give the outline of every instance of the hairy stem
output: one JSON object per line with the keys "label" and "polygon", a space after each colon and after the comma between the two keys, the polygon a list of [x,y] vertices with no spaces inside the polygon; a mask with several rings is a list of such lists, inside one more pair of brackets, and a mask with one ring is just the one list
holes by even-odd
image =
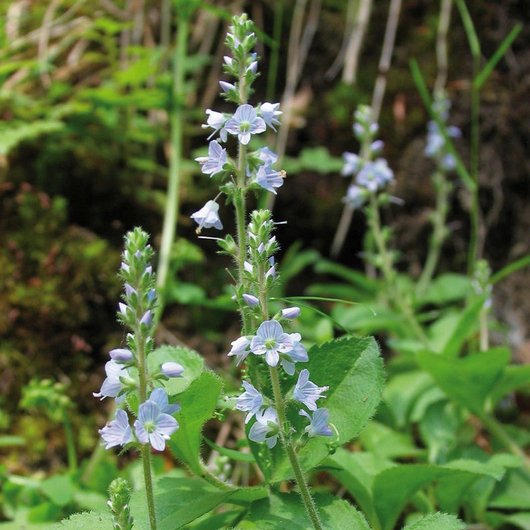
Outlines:
{"label": "hairy stem", "polygon": [[65,434],[67,449],[68,464],[70,472],[75,473],[78,468],[77,456],[73,432],[71,423],[67,412],[65,411],[63,414],[63,425]]}

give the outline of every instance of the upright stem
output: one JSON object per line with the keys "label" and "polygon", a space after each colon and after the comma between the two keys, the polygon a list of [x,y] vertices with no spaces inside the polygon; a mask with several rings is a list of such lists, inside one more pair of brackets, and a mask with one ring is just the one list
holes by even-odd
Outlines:
{"label": "upright stem", "polygon": [[175,237],[178,210],[179,206],[179,190],[182,160],[183,124],[185,69],[187,50],[187,43],[189,31],[188,16],[184,12],[178,19],[177,40],[174,51],[173,80],[174,78],[171,117],[170,162],[169,170],[167,198],[163,227],[157,278],[157,286],[159,290],[159,304],[157,310],[158,318],[162,314],[164,306],[164,289],[166,285],[170,262],[171,250]]}
{"label": "upright stem", "polygon": [[65,434],[67,449],[67,453],[69,469],[71,473],[75,473],[78,467],[77,462],[77,457],[74,438],[71,422],[67,412],[65,410],[63,417],[63,423]]}

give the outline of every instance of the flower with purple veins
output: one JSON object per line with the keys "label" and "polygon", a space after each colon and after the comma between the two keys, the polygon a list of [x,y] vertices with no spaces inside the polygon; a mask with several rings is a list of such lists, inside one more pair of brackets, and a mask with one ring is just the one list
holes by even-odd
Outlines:
{"label": "flower with purple veins", "polygon": [[203,128],[207,128],[209,127],[215,129],[208,138],[209,141],[216,133],[219,133],[222,142],[226,142],[227,138],[227,132],[225,126],[227,119],[224,114],[214,111],[210,109],[206,109],[206,114],[208,115],[207,124],[202,125]]}
{"label": "flower with purple veins", "polygon": [[362,164],[361,158],[357,154],[349,152],[343,152],[344,165],[341,171],[341,176],[348,176],[353,175],[358,172]]}
{"label": "flower with purple veins", "polygon": [[222,171],[227,161],[227,154],[226,149],[222,148],[220,144],[216,140],[212,140],[209,144],[208,155],[207,157],[197,157],[195,160],[201,164],[201,171],[205,174],[212,176]]}
{"label": "flower with purple veins", "polygon": [[225,123],[224,127],[227,132],[233,135],[237,135],[239,142],[243,145],[248,145],[252,135],[261,133],[266,130],[266,125],[264,119],[258,116],[255,108],[248,104],[243,104],[238,107],[232,118]]}
{"label": "flower with purple veins", "polygon": [[250,340],[246,337],[240,337],[231,343],[232,347],[227,356],[236,356],[236,365],[238,365],[248,356],[250,352],[249,348],[250,344]]}
{"label": "flower with purple veins", "polygon": [[292,333],[288,336],[290,336],[292,343],[292,350],[286,353],[281,355],[281,364],[286,373],[291,376],[295,374],[295,362],[308,362],[308,356],[307,352],[305,348],[301,343],[301,335],[298,333]]}
{"label": "flower with purple veins", "polygon": [[319,387],[309,380],[309,372],[306,368],[300,372],[299,377],[294,389],[293,394],[294,398],[308,407],[311,411],[316,411],[317,409],[316,401],[322,397],[326,397],[321,394],[328,390],[329,386]]}
{"label": "flower with purple veins", "polygon": [[155,388],[151,393],[149,397],[149,401],[155,402],[158,406],[161,413],[171,415],[179,411],[181,407],[177,404],[169,404],[168,396],[166,391],[161,388]]}
{"label": "flower with purple veins", "polygon": [[253,416],[260,410],[263,405],[263,397],[252,384],[244,381],[242,383],[245,389],[244,393],[240,395],[237,399],[236,409],[241,411],[248,412],[247,416],[245,418],[245,423],[248,423]]}
{"label": "flower with purple veins", "polygon": [[155,401],[148,400],[139,406],[138,418],[134,424],[136,435],[139,441],[143,444],[150,443],[155,450],[162,451],[165,449],[165,443],[170,437],[172,433],[178,429],[178,423],[173,417],[166,413],[161,412],[159,405]]}
{"label": "flower with purple veins", "polygon": [[197,230],[199,231],[203,228],[210,228],[212,227],[221,230],[223,226],[218,214],[219,209],[219,205],[214,200],[210,200],[199,210],[195,212],[190,216],[199,226]]}
{"label": "flower with purple veins", "polygon": [[114,360],[110,360],[105,365],[106,378],[103,382],[101,389],[99,393],[93,393],[93,397],[98,397],[102,400],[107,397],[116,398],[116,401],[119,402],[124,399],[124,396],[118,396],[123,387],[121,380],[123,378],[131,379],[130,378],[126,368]]}
{"label": "flower with purple veins", "polygon": [[267,126],[271,128],[276,132],[275,126],[279,126],[280,122],[277,118],[281,116],[282,112],[278,110],[280,103],[267,103],[267,102],[260,105],[259,112],[261,115]]}
{"label": "flower with purple veins", "polygon": [[104,443],[105,449],[109,449],[116,446],[123,446],[132,441],[132,434],[127,413],[122,409],[118,409],[116,412],[115,419],[111,421],[101,429],[98,431]]}
{"label": "flower with purple veins", "polygon": [[284,182],[284,173],[274,170],[270,164],[265,163],[259,167],[256,176],[255,181],[263,188],[277,195],[276,189],[282,186]]}
{"label": "flower with purple veins", "polygon": [[276,444],[278,439],[279,429],[277,414],[274,408],[268,407],[269,408],[257,412],[255,416],[256,421],[249,430],[249,439],[257,443],[266,442],[269,448],[273,448]]}
{"label": "flower with purple veins", "polygon": [[303,430],[308,434],[309,437],[320,436],[332,436],[333,432],[329,426],[328,422],[329,420],[329,413],[328,409],[324,408],[320,408],[315,410],[312,416],[304,410],[300,410],[299,414],[306,417],[310,420],[310,424]]}
{"label": "flower with purple veins", "polygon": [[281,354],[291,351],[293,347],[292,340],[289,334],[283,332],[283,328],[277,320],[268,320],[261,324],[251,342],[250,349],[254,355],[264,355],[268,365],[273,367],[277,366]]}

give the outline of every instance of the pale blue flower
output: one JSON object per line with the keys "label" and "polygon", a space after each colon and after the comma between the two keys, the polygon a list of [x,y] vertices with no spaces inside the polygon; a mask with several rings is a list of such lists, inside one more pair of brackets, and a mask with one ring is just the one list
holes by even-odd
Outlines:
{"label": "pale blue flower", "polygon": [[221,230],[223,226],[218,214],[219,209],[219,205],[213,200],[209,200],[201,209],[194,213],[190,216],[193,220],[197,222],[199,226],[197,230],[199,231],[203,228],[210,228],[212,227]]}
{"label": "pale blue flower", "polygon": [[236,365],[238,365],[249,355],[250,351],[249,347],[250,345],[250,340],[246,337],[240,337],[231,343],[232,347],[227,356],[236,356]]}
{"label": "pale blue flower", "polygon": [[282,309],[281,314],[283,318],[290,319],[296,319],[300,315],[301,311],[299,307],[293,306],[294,307],[290,307]]}
{"label": "pale blue flower", "polygon": [[99,393],[93,393],[94,397],[98,397],[102,400],[107,397],[117,398],[117,402],[123,400],[124,396],[117,397],[123,387],[121,379],[125,378],[130,379],[126,368],[115,360],[110,360],[105,365],[106,378],[103,382],[101,389]]}
{"label": "pale blue flower", "polygon": [[320,436],[332,436],[333,432],[329,426],[329,413],[328,409],[324,408],[320,408],[315,410],[312,416],[304,410],[300,410],[299,414],[306,417],[310,420],[310,424],[303,430],[308,434],[309,437]]}
{"label": "pale blue flower", "polygon": [[152,312],[151,310],[147,310],[143,315],[140,321],[140,324],[144,324],[148,326],[151,324],[152,320]]}
{"label": "pale blue flower", "polygon": [[229,90],[234,90],[236,89],[235,85],[224,81],[220,81],[219,84],[221,87],[221,88],[225,93],[231,91]]}
{"label": "pale blue flower", "polygon": [[276,189],[282,186],[284,182],[284,173],[274,170],[270,164],[265,163],[259,167],[256,176],[255,181],[263,188],[277,195]]}
{"label": "pale blue flower", "polygon": [[127,413],[122,409],[118,409],[115,415],[115,419],[109,422],[108,424],[98,431],[104,443],[105,449],[109,449],[115,446],[122,446],[132,441],[132,434]]}
{"label": "pale blue flower", "polygon": [[133,358],[133,354],[130,350],[123,348],[118,348],[110,351],[109,354],[111,358],[112,359],[117,362],[127,362],[132,360]]}
{"label": "pale blue flower", "polygon": [[[431,120],[428,125],[427,143],[425,149],[425,155],[431,158],[439,158],[442,168],[448,171],[452,169],[456,166],[456,161],[453,155],[447,152],[447,147],[445,139],[441,133],[437,123]],[[451,138],[456,138],[461,136],[461,132],[460,129],[454,126],[448,126],[446,129],[447,135]]]}
{"label": "pale blue flower", "polygon": [[313,411],[317,410],[316,401],[322,397],[326,397],[321,394],[330,388],[328,386],[320,387],[310,381],[309,380],[309,372],[306,368],[300,372],[298,380],[293,391],[293,395],[296,400],[304,404],[308,408]]}
{"label": "pale blue flower", "polygon": [[245,423],[248,423],[253,416],[260,410],[263,405],[264,400],[262,396],[253,385],[245,381],[241,382],[246,391],[237,398],[236,409],[241,411],[248,412],[247,416],[245,418]]}
{"label": "pale blue flower", "polygon": [[148,400],[139,406],[138,419],[135,421],[134,426],[137,438],[143,444],[150,443],[155,450],[162,451],[165,449],[165,443],[170,437],[172,433],[178,429],[178,423],[173,417],[168,414],[161,412],[159,405],[155,401]]}
{"label": "pale blue flower", "polygon": [[301,343],[301,336],[298,332],[289,334],[292,344],[292,349],[289,351],[281,355],[281,364],[283,368],[288,375],[294,375],[295,371],[295,362],[308,362],[308,354],[305,348]]}
{"label": "pale blue flower", "polygon": [[281,116],[282,112],[278,110],[280,103],[262,103],[259,109],[260,114],[268,127],[269,127],[276,131],[275,126],[279,126],[281,124],[277,117]]}
{"label": "pale blue flower", "polygon": [[272,151],[272,150],[267,147],[263,147],[258,150],[258,156],[265,164],[269,164],[270,165],[274,163],[278,160],[278,155]]}
{"label": "pale blue flower", "polygon": [[214,130],[208,138],[209,141],[216,133],[219,133],[221,141],[226,142],[227,138],[227,132],[225,126],[227,119],[224,114],[208,109],[207,108],[206,113],[208,115],[207,124],[202,125],[203,128],[213,128]]}
{"label": "pale blue flower", "polygon": [[155,388],[151,393],[148,400],[155,402],[159,406],[160,412],[171,415],[179,411],[181,407],[177,404],[169,404],[168,396],[166,391],[162,388]]}
{"label": "pale blue flower", "polygon": [[352,184],[348,188],[346,196],[343,198],[343,202],[350,205],[354,208],[360,208],[363,204],[366,198],[367,193],[366,189],[356,185]]}
{"label": "pale blue flower", "polygon": [[361,169],[357,175],[356,179],[356,183],[372,192],[374,192],[381,188],[382,188],[392,180],[394,176],[393,171],[389,168],[385,159],[379,158],[372,162],[366,163]]}
{"label": "pale blue flower", "polygon": [[253,134],[258,134],[264,132],[266,129],[266,125],[264,120],[258,116],[255,108],[248,104],[244,104],[238,107],[232,118],[228,120],[224,126],[227,132],[233,135],[237,135],[240,143],[244,145],[248,144]]}
{"label": "pale blue flower", "polygon": [[177,377],[181,377],[184,371],[183,366],[176,362],[170,361],[162,363],[161,368],[162,373],[168,377],[173,378]]}
{"label": "pale blue flower", "polygon": [[284,333],[282,327],[278,321],[274,320],[268,320],[261,324],[251,342],[250,349],[254,355],[264,355],[268,365],[273,367],[277,365],[280,358],[280,354],[289,352],[293,348],[291,337],[286,333]]}
{"label": "pale blue flower", "polygon": [[249,430],[249,439],[257,443],[266,442],[269,448],[273,448],[277,443],[279,432],[279,428],[277,414],[274,408],[268,407],[269,408],[257,412],[255,416],[256,421]]}
{"label": "pale blue flower", "polygon": [[257,306],[259,303],[259,299],[255,296],[250,294],[244,293],[242,296],[246,304],[251,307]]}
{"label": "pale blue flower", "polygon": [[362,160],[357,154],[349,152],[343,152],[344,165],[341,171],[342,176],[350,176],[356,174],[359,170],[362,164]]}
{"label": "pale blue flower", "polygon": [[208,155],[207,157],[197,157],[195,160],[201,164],[201,171],[205,174],[212,176],[222,171],[227,161],[227,154],[226,149],[222,148],[220,144],[216,140],[212,140],[209,144]]}
{"label": "pale blue flower", "polygon": [[382,151],[382,150],[384,146],[384,142],[381,140],[376,140],[370,144],[370,150],[373,154],[377,154]]}

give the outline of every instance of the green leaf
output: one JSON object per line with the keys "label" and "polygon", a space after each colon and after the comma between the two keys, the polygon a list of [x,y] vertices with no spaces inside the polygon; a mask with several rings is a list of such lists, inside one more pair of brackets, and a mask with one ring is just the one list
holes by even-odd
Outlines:
{"label": "green leaf", "polygon": [[413,523],[406,525],[403,530],[464,530],[467,526],[454,515],[439,513],[430,514],[421,518]]}
{"label": "green leaf", "polygon": [[238,520],[241,516],[241,510],[233,510],[211,515],[209,514],[200,518],[188,526],[189,530],[216,530],[228,528],[232,528],[236,520]]}
{"label": "green leaf", "polygon": [[[166,476],[158,479],[155,484],[154,490],[158,530],[175,530],[193,521],[222,503],[230,496],[231,492],[220,490],[197,478],[185,478]],[[149,520],[144,489],[133,493],[131,500],[131,513],[133,517],[135,530],[150,530]]]}
{"label": "green leaf", "polygon": [[178,402],[181,406],[181,411],[176,415],[179,423],[179,428],[171,437],[169,445],[174,454],[197,474],[202,474],[202,469],[200,463],[200,447],[202,428],[205,422],[212,417],[222,388],[222,383],[219,377],[210,371],[204,371],[191,385],[184,393],[180,394]]}
{"label": "green leaf", "polygon": [[417,357],[419,365],[431,375],[437,384],[446,394],[449,398],[455,401],[465,408],[479,415],[483,415],[485,402],[497,381],[501,376],[503,370],[510,358],[510,351],[506,348],[494,348],[487,351],[469,355],[463,358],[453,359],[448,359],[439,355],[424,352],[420,352]]}
{"label": "green leaf", "polygon": [[205,437],[202,439],[211,447],[222,455],[226,456],[235,461],[243,462],[248,463],[255,463],[255,457],[250,453],[244,453],[240,451],[223,447],[218,445]]}
{"label": "green leaf", "polygon": [[494,274],[490,279],[490,284],[494,285],[502,280],[507,277],[514,272],[530,265],[530,254],[527,254],[514,262],[509,264]]}
{"label": "green leaf", "polygon": [[51,530],[85,530],[89,529],[106,530],[113,530],[112,519],[110,513],[105,513],[85,512],[87,513],[75,514],[69,518],[51,527]]}
{"label": "green leaf", "polygon": [[491,393],[491,397],[493,404],[497,403],[500,399],[510,392],[523,388],[528,388],[530,385],[530,364],[524,365],[512,365],[506,366],[500,378],[495,385]]}
{"label": "green leaf", "polygon": [[315,266],[315,272],[322,274],[329,274],[342,279],[350,283],[371,298],[375,296],[379,287],[379,283],[377,280],[368,277],[364,274],[348,267],[328,260],[322,259],[317,262]]}
{"label": "green leaf", "polygon": [[388,459],[417,456],[425,452],[416,447],[410,435],[398,432],[376,421],[370,421],[359,437],[364,448],[380,458]]}
{"label": "green leaf", "polygon": [[506,479],[499,483],[495,489],[488,504],[490,508],[507,509],[521,509],[526,510],[530,509],[530,473],[520,469],[516,469],[510,471],[507,475]]}
{"label": "green leaf", "polygon": [[457,357],[461,351],[463,345],[470,335],[475,332],[478,327],[480,314],[484,306],[485,301],[485,297],[479,297],[472,302],[461,312],[456,325],[452,332],[449,336],[441,353],[446,356],[451,357]]}
{"label": "green leaf", "polygon": [[471,291],[471,281],[467,276],[453,273],[447,273],[439,276],[432,281],[424,295],[419,299],[419,303],[424,304],[431,304],[440,305],[465,299]]}
{"label": "green leaf", "polygon": [[151,373],[159,371],[162,363],[170,361],[179,362],[184,368],[183,376],[162,381],[164,387],[170,396],[179,394],[183,392],[200,376],[204,369],[204,360],[196,351],[183,347],[177,347],[166,345],[152,351],[147,358],[147,364],[148,368]]}
{"label": "green leaf", "polygon": [[55,475],[43,481],[41,487],[42,492],[55,504],[58,506],[65,506],[72,502],[74,494],[74,486],[71,479],[68,475]]}
{"label": "green leaf", "polygon": [[[338,432],[337,444],[342,445],[357,437],[375,412],[381,399],[385,378],[383,364],[377,344],[373,338],[369,337],[362,338],[348,336],[310,348],[309,361],[306,366],[311,375],[311,381],[320,386],[329,386],[324,406],[329,410],[330,422]],[[315,467],[329,454],[328,439],[324,437],[314,437],[299,452],[301,463],[306,471]],[[278,479],[286,473],[285,467],[273,475]]]}
{"label": "green leaf", "polygon": [[[312,526],[299,495],[294,493],[274,494],[269,498],[253,503],[249,513],[242,522],[236,526],[234,530],[247,530],[251,529],[262,530],[277,530],[284,527],[290,530],[306,530]],[[345,501],[328,495],[318,495],[314,496],[322,523],[323,527],[331,529],[369,530],[369,526],[361,513]]]}
{"label": "green leaf", "polygon": [[486,513],[486,520],[491,526],[495,528],[500,527],[504,525],[514,526],[522,530],[530,530],[530,512],[524,512],[516,513],[508,515],[498,512],[490,511]]}
{"label": "green leaf", "polygon": [[23,141],[30,140],[35,138],[43,134],[54,132],[65,127],[62,122],[53,120],[41,120],[23,124],[11,123],[0,126],[0,155],[6,155]]}
{"label": "green leaf", "polygon": [[23,446],[26,444],[26,440],[22,436],[6,435],[0,435],[0,448],[12,447]]}

